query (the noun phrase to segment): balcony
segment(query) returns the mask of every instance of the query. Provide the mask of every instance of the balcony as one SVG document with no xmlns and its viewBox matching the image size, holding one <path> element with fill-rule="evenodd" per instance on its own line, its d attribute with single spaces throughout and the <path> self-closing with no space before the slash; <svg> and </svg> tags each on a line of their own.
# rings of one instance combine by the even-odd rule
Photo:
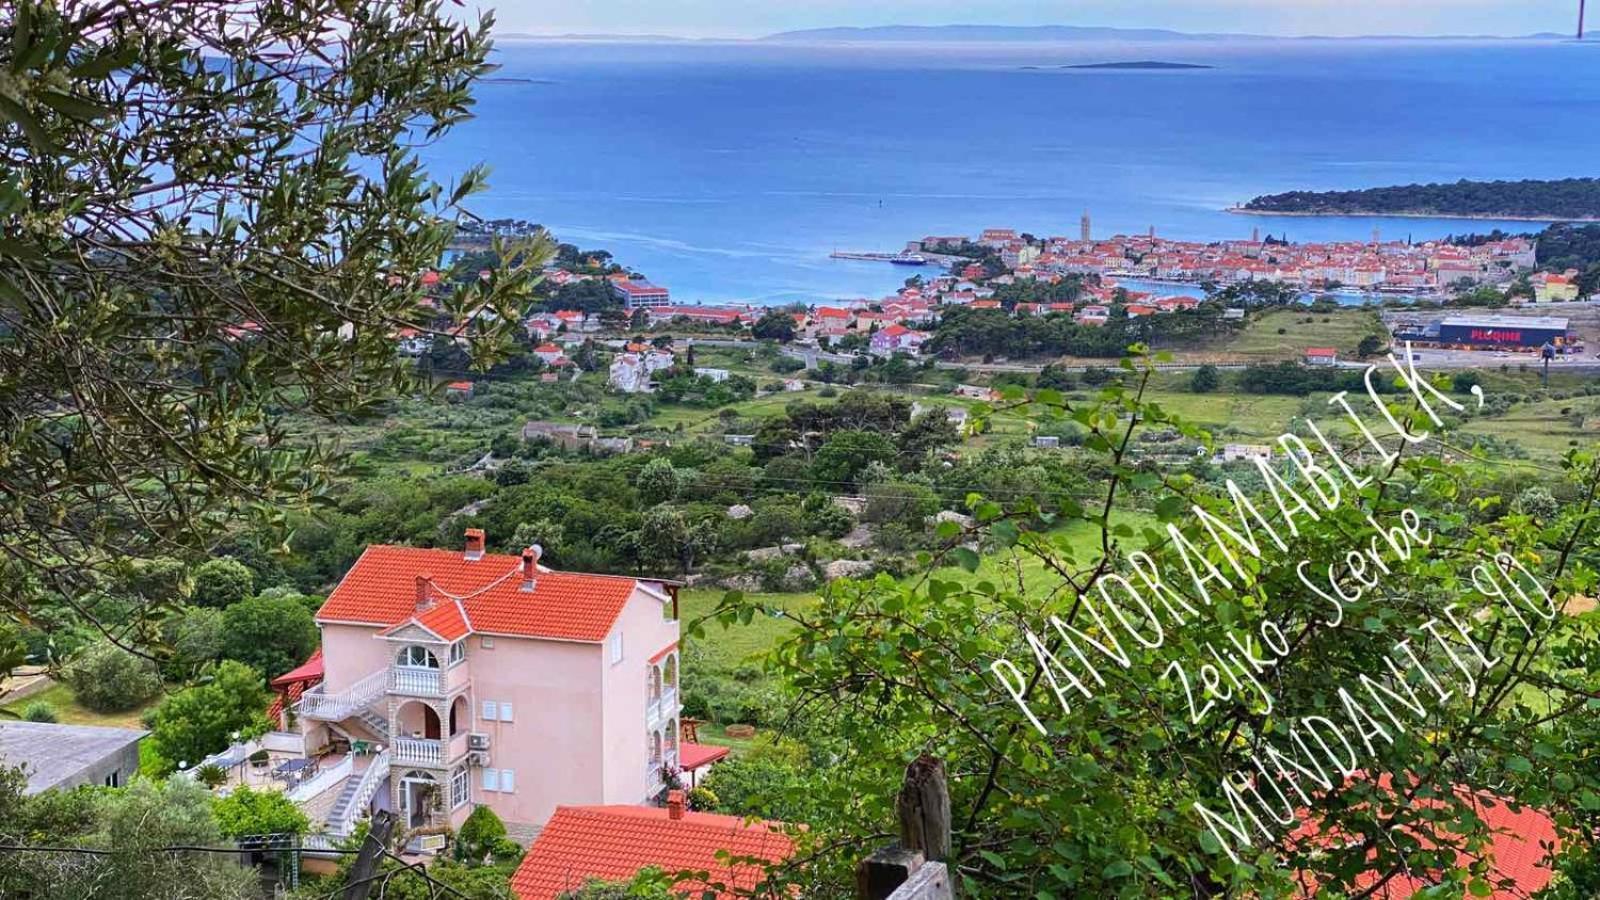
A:
<svg viewBox="0 0 1600 900">
<path fill-rule="evenodd" d="M 676 717 L 679 711 L 678 694 L 675 687 L 667 687 L 660 696 L 650 700 L 647 709 L 647 718 L 651 725 L 661 724 Z"/>
<path fill-rule="evenodd" d="M 320 685 L 306 692 L 295 708 L 299 715 L 306 718 L 336 722 L 361 713 L 382 696 L 387 678 L 381 669 L 364 678 L 342 691 L 328 692 L 325 685 Z"/>
<path fill-rule="evenodd" d="M 398 738 L 393 741 L 389 751 L 395 764 L 402 764 L 441 767 L 452 764 L 466 755 L 469 745 L 469 738 L 467 732 L 461 732 L 446 740 L 418 738 Z"/>
<path fill-rule="evenodd" d="M 392 743 L 390 750 L 393 762 L 397 764 L 411 764 L 438 767 L 444 765 L 445 742 L 434 739 L 397 738 Z"/>
<path fill-rule="evenodd" d="M 441 698 L 454 694 L 470 683 L 467 668 L 462 662 L 443 669 L 391 665 L 388 676 L 389 693 L 414 697 Z"/>
</svg>

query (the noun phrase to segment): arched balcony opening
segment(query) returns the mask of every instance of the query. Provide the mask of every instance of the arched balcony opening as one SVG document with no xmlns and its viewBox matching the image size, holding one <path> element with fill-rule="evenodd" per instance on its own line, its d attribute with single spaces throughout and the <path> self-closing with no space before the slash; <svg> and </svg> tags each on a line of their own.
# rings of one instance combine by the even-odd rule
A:
<svg viewBox="0 0 1600 900">
<path fill-rule="evenodd" d="M 416 739 L 437 740 L 441 737 L 440 719 L 436 711 L 428 705 L 419 701 L 409 701 L 400 705 L 396 713 L 395 737 L 407 737 Z"/>
<path fill-rule="evenodd" d="M 465 695 L 454 698 L 449 711 L 449 734 L 453 737 L 467 730 L 470 719 L 469 711 Z"/>
</svg>

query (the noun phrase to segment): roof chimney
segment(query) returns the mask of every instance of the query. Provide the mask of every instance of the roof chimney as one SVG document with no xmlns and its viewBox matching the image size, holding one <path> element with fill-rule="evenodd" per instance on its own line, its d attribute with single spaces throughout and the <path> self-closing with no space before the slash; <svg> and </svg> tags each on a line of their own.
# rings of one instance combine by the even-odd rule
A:
<svg viewBox="0 0 1600 900">
<path fill-rule="evenodd" d="M 542 548 L 535 543 L 522 551 L 522 592 L 532 592 L 536 586 L 538 566 L 538 562 L 542 554 Z"/>
<path fill-rule="evenodd" d="M 424 574 L 418 574 L 415 578 L 415 609 L 421 611 L 429 608 L 433 604 L 430 597 L 432 576 Z"/>
<path fill-rule="evenodd" d="M 465 530 L 465 544 L 464 559 L 471 561 L 481 559 L 485 551 L 485 531 L 480 528 L 470 528 Z"/>
<path fill-rule="evenodd" d="M 666 807 L 668 811 L 669 820 L 680 820 L 684 818 L 685 808 L 685 793 L 681 790 L 670 790 L 667 795 Z"/>
</svg>

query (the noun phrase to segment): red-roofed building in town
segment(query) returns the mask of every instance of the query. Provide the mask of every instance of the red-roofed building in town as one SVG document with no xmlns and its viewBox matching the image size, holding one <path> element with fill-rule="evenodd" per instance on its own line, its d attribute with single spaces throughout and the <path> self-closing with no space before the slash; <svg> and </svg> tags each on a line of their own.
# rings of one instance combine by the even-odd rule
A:
<svg viewBox="0 0 1600 900">
<path fill-rule="evenodd" d="M 317 760 L 316 774 L 290 794 L 324 834 L 343 836 L 372 808 L 392 808 L 405 828 L 460 825 L 475 806 L 489 806 L 506 822 L 528 828 L 544 824 L 561 805 L 638 804 L 657 800 L 665 790 L 667 773 L 684 767 L 679 714 L 676 588 L 665 581 L 555 571 L 541 564 L 537 546 L 513 555 L 487 553 L 484 531 L 468 528 L 462 550 L 369 545 L 317 613 L 323 648 L 306 665 L 275 680 L 280 709 L 289 704 L 293 722 L 272 746 L 299 745 L 301 755 Z M 700 768 L 716 760 L 695 747 L 690 762 Z"/>
<path fill-rule="evenodd" d="M 874 333 L 870 340 L 870 350 L 874 355 L 886 356 L 898 352 L 917 354 L 923 343 L 930 337 L 926 333 L 913 330 L 899 324 L 893 324 Z"/>
<path fill-rule="evenodd" d="M 643 308 L 664 307 L 671 304 L 668 288 L 655 285 L 646 280 L 619 275 L 610 278 L 610 289 L 613 296 L 622 301 L 627 309 L 631 311 Z"/>
<path fill-rule="evenodd" d="M 680 882 L 675 889 L 686 895 L 731 898 L 755 888 L 765 877 L 764 867 L 754 863 L 725 861 L 751 859 L 779 862 L 793 854 L 794 843 L 777 823 L 747 822 L 739 817 L 688 811 L 681 791 L 671 791 L 666 808 L 630 806 L 563 806 L 557 809 L 522 860 L 509 885 L 520 900 L 552 900 L 593 880 L 624 883 L 644 868 L 653 867 L 664 872 L 694 871 L 709 874 L 708 883 L 727 886 L 730 890 L 706 894 L 706 882 Z"/>
</svg>

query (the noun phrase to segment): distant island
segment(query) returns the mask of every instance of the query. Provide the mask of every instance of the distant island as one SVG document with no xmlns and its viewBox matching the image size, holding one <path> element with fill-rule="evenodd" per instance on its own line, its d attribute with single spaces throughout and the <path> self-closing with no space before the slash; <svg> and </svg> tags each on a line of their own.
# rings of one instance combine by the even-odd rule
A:
<svg viewBox="0 0 1600 900">
<path fill-rule="evenodd" d="M 931 26 L 897 25 L 866 27 L 827 27 L 777 33 L 760 39 L 766 41 L 807 42 L 1050 42 L 1116 41 L 1176 42 L 1218 40 L 1455 40 L 1554 39 L 1564 36 L 1544 33 L 1511 38 L 1486 35 L 1454 35 L 1423 38 L 1405 35 L 1371 35 L 1351 38 L 1311 35 L 1293 37 L 1236 33 L 1191 33 L 1164 29 L 1050 25 L 1036 26 L 1009 26 L 954 24 Z"/>
<path fill-rule="evenodd" d="M 1119 61 L 1095 63 L 1065 65 L 1060 67 L 1066 69 L 1098 69 L 1121 70 L 1198 70 L 1211 69 L 1215 66 L 1208 65 L 1165 61 L 1143 60 L 1141 61 Z"/>
<path fill-rule="evenodd" d="M 1314 216 L 1383 216 L 1490 219 L 1541 221 L 1600 221 L 1600 178 L 1573 178 L 1553 180 L 1479 181 L 1462 180 L 1454 183 L 1418 184 L 1346 191 L 1296 191 L 1257 197 L 1229 211 L 1246 214 Z"/>
</svg>

